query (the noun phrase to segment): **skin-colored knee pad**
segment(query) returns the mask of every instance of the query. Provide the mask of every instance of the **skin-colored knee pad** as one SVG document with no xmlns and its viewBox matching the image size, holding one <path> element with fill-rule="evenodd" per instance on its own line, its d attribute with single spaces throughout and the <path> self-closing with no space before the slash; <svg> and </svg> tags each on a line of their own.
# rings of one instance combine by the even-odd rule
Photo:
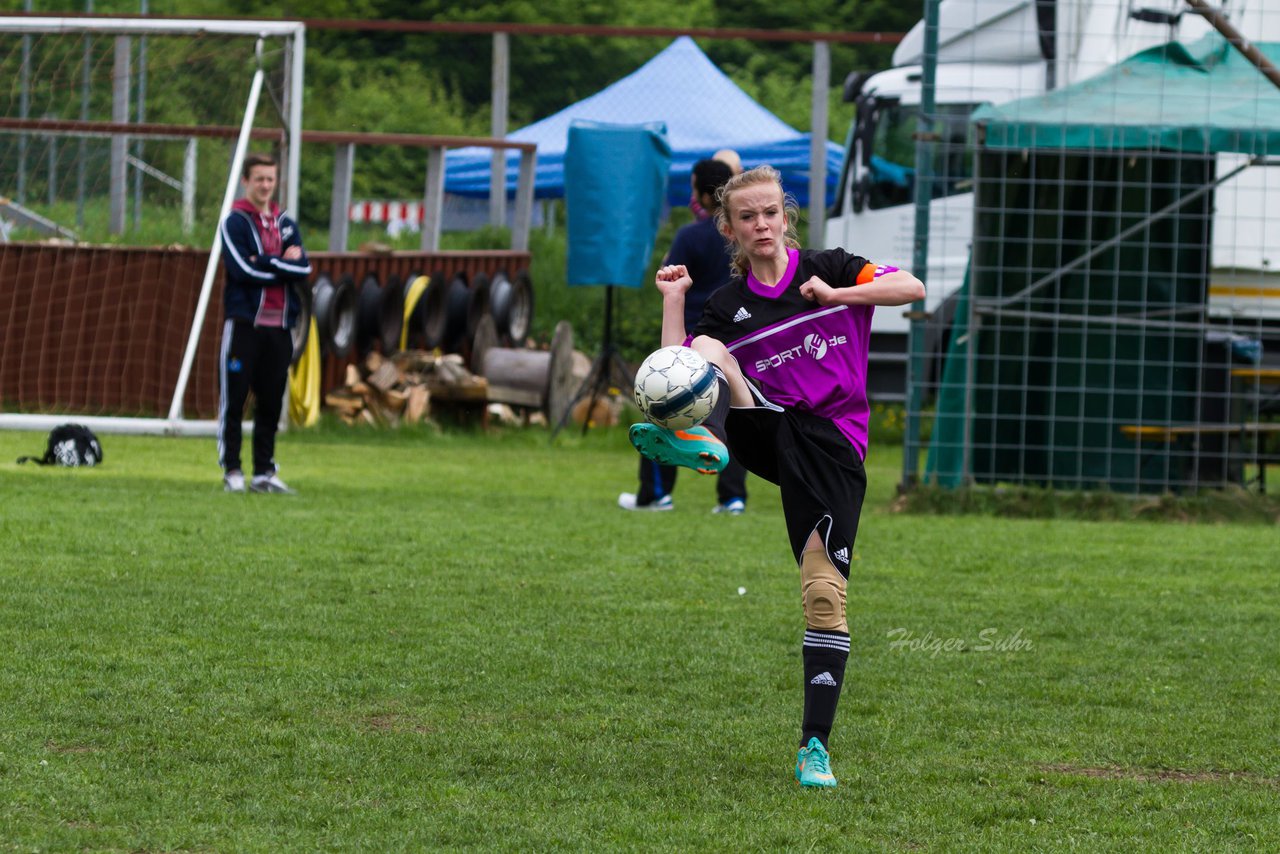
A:
<svg viewBox="0 0 1280 854">
<path fill-rule="evenodd" d="M 824 549 L 808 549 L 803 552 L 801 561 L 802 599 L 807 628 L 830 631 L 848 632 L 846 613 L 846 600 L 847 582 L 830 560 Z"/>
</svg>

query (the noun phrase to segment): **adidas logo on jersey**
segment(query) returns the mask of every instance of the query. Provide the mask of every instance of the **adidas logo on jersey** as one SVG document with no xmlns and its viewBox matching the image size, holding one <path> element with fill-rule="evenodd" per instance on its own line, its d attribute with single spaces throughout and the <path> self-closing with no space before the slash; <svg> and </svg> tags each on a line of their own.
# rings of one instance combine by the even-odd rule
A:
<svg viewBox="0 0 1280 854">
<path fill-rule="evenodd" d="M 751 318 L 752 316 L 744 307 L 740 307 L 733 318 L 733 322 L 738 323 Z"/>
<path fill-rule="evenodd" d="M 849 564 L 849 553 L 847 548 L 843 547 L 834 552 L 834 558 L 839 561 L 845 564 Z"/>
<path fill-rule="evenodd" d="M 836 682 L 829 672 L 824 672 L 819 674 L 809 681 L 811 685 L 820 685 L 832 687 L 836 687 L 837 683 Z"/>
</svg>

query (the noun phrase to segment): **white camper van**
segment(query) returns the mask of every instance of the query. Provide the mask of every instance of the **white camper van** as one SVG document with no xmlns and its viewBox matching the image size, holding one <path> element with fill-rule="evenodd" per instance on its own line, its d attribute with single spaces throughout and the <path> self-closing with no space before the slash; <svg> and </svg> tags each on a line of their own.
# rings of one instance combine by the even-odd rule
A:
<svg viewBox="0 0 1280 854">
<path fill-rule="evenodd" d="M 940 136 L 932 171 L 936 181 L 930 219 L 926 309 L 931 318 L 928 353 L 942 346 L 951 298 L 963 280 L 969 257 L 973 223 L 971 112 L 983 103 L 1000 104 L 1085 80 L 1141 50 L 1172 40 L 1193 42 L 1213 29 L 1182 0 L 941 0 L 934 113 Z M 856 118 L 848 136 L 845 166 L 834 207 L 826 221 L 825 246 L 848 246 L 879 261 L 913 269 L 915 212 L 913 183 L 917 124 L 921 103 L 924 21 L 920 21 L 894 51 L 892 67 L 873 73 L 852 73 L 845 82 L 845 98 L 857 104 Z M 1260 317 L 1280 321 L 1280 174 L 1278 169 L 1249 169 L 1217 189 L 1210 302 L 1210 315 Z M 904 397 L 908 321 L 900 311 L 877 310 L 873 324 L 870 391 L 878 400 L 900 400 Z M 1219 0 L 1218 5 L 1235 27 L 1254 41 L 1280 41 L 1280 9 L 1275 0 Z M 1224 174 L 1243 158 L 1220 154 L 1219 173 Z"/>
</svg>

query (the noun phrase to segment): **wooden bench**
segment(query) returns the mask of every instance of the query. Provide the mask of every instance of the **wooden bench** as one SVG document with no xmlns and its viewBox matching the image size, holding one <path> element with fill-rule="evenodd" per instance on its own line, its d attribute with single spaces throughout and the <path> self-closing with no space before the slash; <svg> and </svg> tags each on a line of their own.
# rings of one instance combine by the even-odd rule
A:
<svg viewBox="0 0 1280 854">
<path fill-rule="evenodd" d="M 1258 482 L 1260 491 L 1266 492 L 1265 472 L 1267 464 L 1280 464 L 1280 453 L 1269 453 L 1260 445 L 1266 436 L 1280 433 L 1280 422 L 1242 422 L 1238 423 L 1197 423 L 1166 425 L 1121 425 L 1119 429 L 1127 437 L 1139 443 L 1145 441 L 1171 443 L 1187 438 L 1198 438 L 1206 436 L 1217 436 L 1237 438 L 1248 445 L 1250 449 L 1235 452 L 1230 456 L 1243 463 L 1252 463 L 1258 466 Z"/>
</svg>

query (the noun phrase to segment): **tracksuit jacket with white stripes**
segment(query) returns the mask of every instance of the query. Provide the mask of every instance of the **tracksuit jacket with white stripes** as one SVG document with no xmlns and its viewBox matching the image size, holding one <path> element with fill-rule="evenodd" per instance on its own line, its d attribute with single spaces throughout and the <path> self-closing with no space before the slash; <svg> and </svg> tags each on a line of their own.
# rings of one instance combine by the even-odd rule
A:
<svg viewBox="0 0 1280 854">
<path fill-rule="evenodd" d="M 281 256 L 289 246 L 303 247 L 297 225 L 272 202 L 270 213 L 262 214 L 248 200 L 242 199 L 234 204 L 231 212 L 221 225 L 225 271 L 224 310 L 226 319 L 245 320 L 259 327 L 293 328 L 300 311 L 299 297 L 290 286 L 292 282 L 306 279 L 312 271 L 304 249 L 302 257 L 287 261 Z"/>
</svg>

